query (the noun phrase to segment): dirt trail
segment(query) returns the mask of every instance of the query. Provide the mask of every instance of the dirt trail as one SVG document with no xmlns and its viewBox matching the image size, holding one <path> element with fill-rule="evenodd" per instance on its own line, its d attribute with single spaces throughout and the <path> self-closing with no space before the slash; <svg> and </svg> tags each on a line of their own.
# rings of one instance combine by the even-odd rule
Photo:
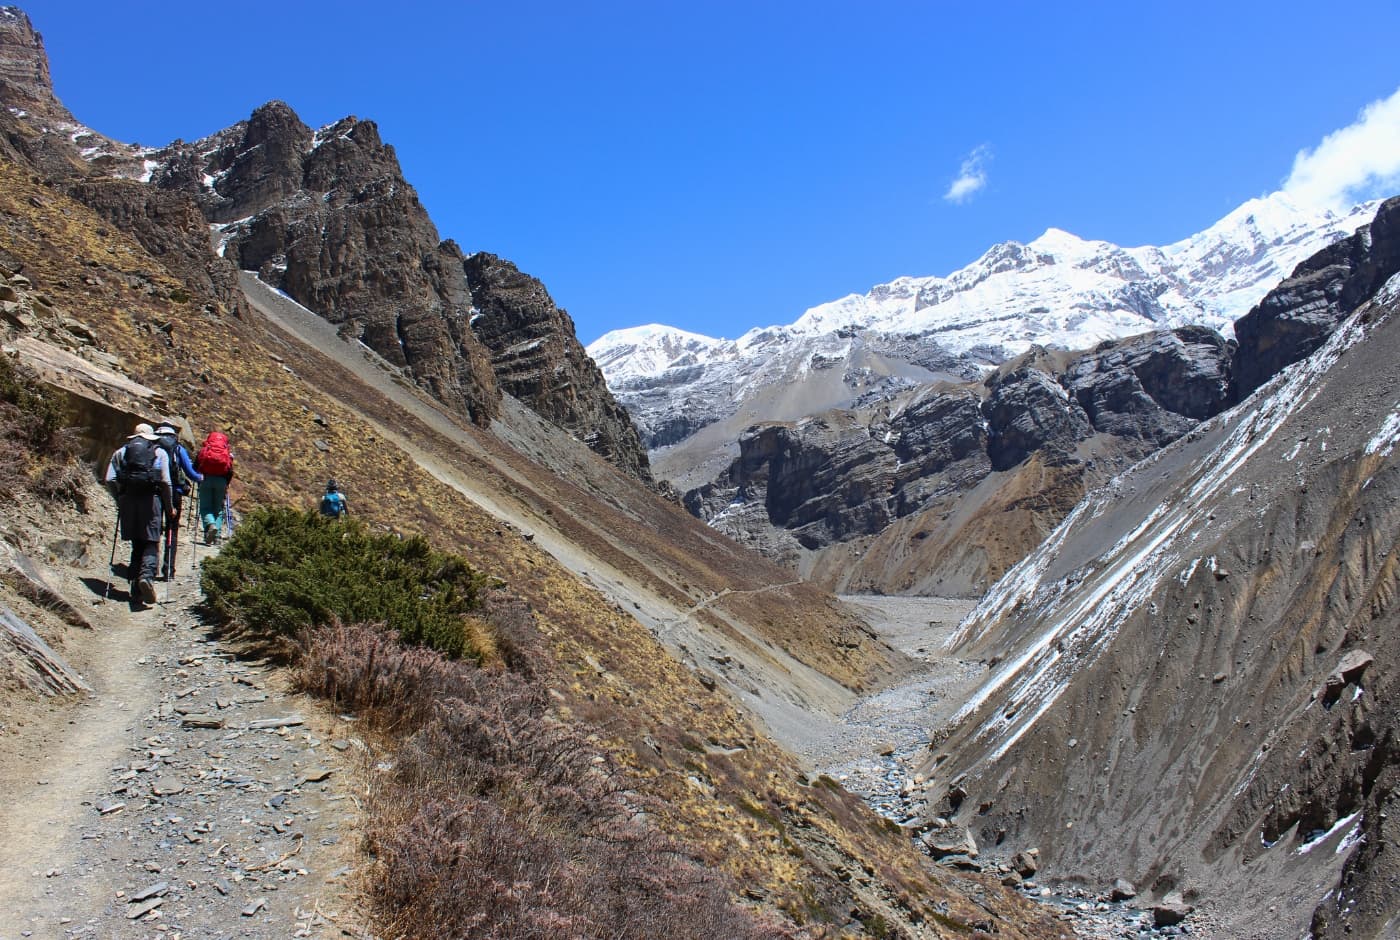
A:
<svg viewBox="0 0 1400 940">
<path fill-rule="evenodd" d="M 0 912 L 0 938 L 244 938 L 361 936 L 348 885 L 357 863 L 353 782 L 366 760 L 353 723 L 328 714 L 323 705 L 287 690 L 284 676 L 266 664 L 239 660 L 230 645 L 210 636 L 193 609 L 200 599 L 196 576 L 184 558 L 173 583 L 157 583 L 162 604 L 134 611 L 119 579 L 106 603 L 83 584 L 100 584 L 106 569 L 51 571 L 51 581 L 92 620 L 93 630 L 74 629 L 63 639 L 64 653 L 94 688 L 91 695 L 23 707 L 0 738 Z M 267 721 L 282 722 L 280 727 L 259 729 Z"/>
</svg>

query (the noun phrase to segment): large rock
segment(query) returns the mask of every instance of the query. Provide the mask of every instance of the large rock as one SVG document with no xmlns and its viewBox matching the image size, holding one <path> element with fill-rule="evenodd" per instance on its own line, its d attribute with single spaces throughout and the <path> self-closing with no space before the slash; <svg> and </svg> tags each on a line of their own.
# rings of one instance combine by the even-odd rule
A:
<svg viewBox="0 0 1400 940">
<path fill-rule="evenodd" d="M 475 308 L 470 326 L 490 351 L 492 365 L 501 388 L 574 435 L 629 474 L 645 482 L 652 483 L 647 455 L 631 419 L 608 390 L 601 372 L 579 342 L 569 314 L 555 304 L 542 282 L 519 271 L 515 264 L 483 251 L 466 259 L 463 265 Z"/>
<path fill-rule="evenodd" d="M 1038 368 L 1025 366 L 1003 375 L 994 375 L 989 381 L 990 395 L 981 410 L 988 424 L 988 455 L 994 470 L 1005 470 L 1017 465 L 1037 450 L 1051 448 L 1060 453 L 1068 453 L 1078 441 L 1088 438 L 1093 432 L 1093 427 L 1084 411 L 1052 376 Z"/>
<path fill-rule="evenodd" d="M 1162 446 L 1181 436 L 1201 421 L 1217 414 L 1230 402 L 1230 372 L 1232 348 L 1218 333 L 1204 327 L 1186 327 L 1171 331 L 1160 331 L 1116 342 L 1106 343 L 1072 363 L 1062 380 L 1098 432 L 1137 438 Z"/>
<path fill-rule="evenodd" d="M 1236 400 L 1242 400 L 1287 366 L 1304 359 L 1322 345 L 1340 323 L 1400 269 L 1400 196 L 1382 204 L 1372 222 L 1351 236 L 1328 247 L 1297 266 L 1290 278 L 1271 291 L 1259 304 L 1236 322 L 1235 331 L 1238 342 L 1234 367 Z"/>
</svg>

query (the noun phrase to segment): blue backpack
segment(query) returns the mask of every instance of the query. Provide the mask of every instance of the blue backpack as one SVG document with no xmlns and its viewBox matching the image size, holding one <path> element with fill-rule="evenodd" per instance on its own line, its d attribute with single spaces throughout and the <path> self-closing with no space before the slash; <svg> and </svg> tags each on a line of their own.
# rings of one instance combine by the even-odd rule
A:
<svg viewBox="0 0 1400 940">
<path fill-rule="evenodd" d="M 345 512 L 346 506 L 344 497 L 338 491 L 328 491 L 323 496 L 320 502 L 320 513 L 324 516 L 332 518 L 338 518 Z"/>
</svg>

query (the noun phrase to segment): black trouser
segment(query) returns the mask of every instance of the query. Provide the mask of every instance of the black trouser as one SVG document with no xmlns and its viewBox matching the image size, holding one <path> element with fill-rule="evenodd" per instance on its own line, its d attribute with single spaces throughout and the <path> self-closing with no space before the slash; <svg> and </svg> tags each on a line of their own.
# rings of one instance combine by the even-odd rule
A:
<svg viewBox="0 0 1400 940">
<path fill-rule="evenodd" d="M 163 539 L 164 551 L 160 568 L 161 574 L 168 580 L 173 578 L 176 566 L 176 556 L 179 540 L 182 503 L 183 495 L 175 491 L 173 495 L 173 515 L 165 519 L 166 527 L 163 532 Z"/>
<path fill-rule="evenodd" d="M 159 563 L 160 542 L 156 540 L 132 540 L 131 554 L 128 569 L 128 576 L 133 582 L 139 580 L 149 580 L 154 581 L 158 573 Z"/>
</svg>

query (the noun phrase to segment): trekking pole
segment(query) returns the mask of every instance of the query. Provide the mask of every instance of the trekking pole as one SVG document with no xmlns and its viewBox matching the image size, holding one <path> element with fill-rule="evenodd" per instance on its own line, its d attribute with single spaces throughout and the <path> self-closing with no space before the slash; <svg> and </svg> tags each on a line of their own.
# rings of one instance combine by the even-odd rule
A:
<svg viewBox="0 0 1400 940">
<path fill-rule="evenodd" d="M 114 524 L 114 529 L 109 566 L 108 575 L 104 582 L 105 583 L 103 598 L 105 603 L 109 598 L 111 583 L 115 561 L 115 552 L 120 526 L 120 512 L 118 511 L 116 520 Z"/>
<path fill-rule="evenodd" d="M 198 571 L 197 560 L 198 529 L 201 521 L 199 492 L 197 488 L 193 493 L 194 499 L 192 504 L 195 511 L 190 514 L 191 518 L 190 530 L 191 534 L 191 573 Z"/>
</svg>

